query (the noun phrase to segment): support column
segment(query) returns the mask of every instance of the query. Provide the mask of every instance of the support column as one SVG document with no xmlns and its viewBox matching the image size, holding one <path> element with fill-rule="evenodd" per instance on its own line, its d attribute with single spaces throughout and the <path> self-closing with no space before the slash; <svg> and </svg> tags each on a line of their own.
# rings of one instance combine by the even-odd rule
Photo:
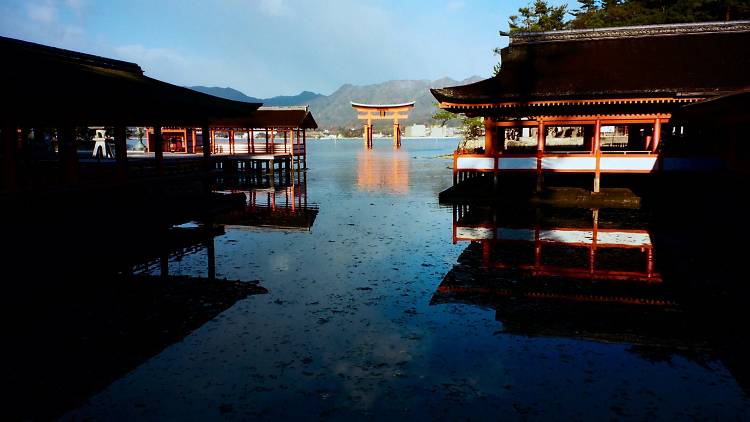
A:
<svg viewBox="0 0 750 422">
<path fill-rule="evenodd" d="M 484 117 L 485 135 L 485 155 L 494 155 L 496 152 L 495 146 L 494 131 L 495 127 L 494 123 L 494 119 L 490 117 Z"/>
<path fill-rule="evenodd" d="M 188 129 L 186 128 L 182 130 L 183 135 L 184 147 L 184 152 L 187 154 L 189 151 L 188 133 Z"/>
<path fill-rule="evenodd" d="M 230 155 L 234 155 L 235 151 L 235 145 L 234 134 L 234 130 L 229 130 L 228 134 L 229 136 L 229 153 Z"/>
<path fill-rule="evenodd" d="M 595 173 L 593 189 L 594 193 L 600 193 L 601 165 L 601 123 L 600 119 L 597 119 L 595 125 L 593 145 L 595 157 Z"/>
<path fill-rule="evenodd" d="M 370 137 L 370 124 L 369 123 L 363 125 L 363 135 L 365 147 L 369 149 L 370 148 L 372 147 Z"/>
<path fill-rule="evenodd" d="M 396 122 L 395 120 L 393 127 L 394 137 L 394 145 L 396 148 L 400 148 L 401 144 L 401 140 L 400 125 L 397 120 Z"/>
<path fill-rule="evenodd" d="M 250 136 L 250 142 L 248 151 L 252 153 L 255 153 L 254 136 L 254 129 L 250 129 L 250 133 L 249 138 Z"/>
<path fill-rule="evenodd" d="M 306 129 L 302 128 L 302 140 L 303 150 L 302 148 L 303 154 L 302 159 L 303 161 L 302 166 L 305 170 L 307 168 L 306 161 Z"/>
<path fill-rule="evenodd" d="M 196 152 L 197 139 L 196 128 L 192 128 L 191 132 L 192 136 L 192 147 L 191 149 L 193 154 L 197 153 Z"/>
<path fill-rule="evenodd" d="M 162 133 L 162 126 L 158 125 L 154 127 L 153 141 L 154 145 L 154 152 L 157 175 L 163 175 L 164 173 L 163 140 Z"/>
<path fill-rule="evenodd" d="M 542 191 L 543 185 L 543 178 L 542 163 L 544 152 L 545 143 L 546 137 L 546 128 L 543 122 L 539 121 L 537 127 L 538 131 L 537 136 L 537 171 L 536 192 L 538 193 Z"/>
<path fill-rule="evenodd" d="M 77 182 L 78 176 L 78 161 L 74 127 L 69 126 L 58 128 L 58 154 L 61 165 L 62 174 L 61 176 L 64 183 L 72 184 Z"/>
<path fill-rule="evenodd" d="M 661 139 L 661 120 L 660 118 L 656 118 L 654 123 L 653 138 L 651 150 L 654 153 L 656 153 Z"/>
<path fill-rule="evenodd" d="M 127 179 L 127 146 L 126 142 L 127 134 L 127 130 L 125 126 L 115 126 L 114 131 L 115 155 L 117 172 L 117 176 L 120 181 L 123 181 Z"/>
</svg>

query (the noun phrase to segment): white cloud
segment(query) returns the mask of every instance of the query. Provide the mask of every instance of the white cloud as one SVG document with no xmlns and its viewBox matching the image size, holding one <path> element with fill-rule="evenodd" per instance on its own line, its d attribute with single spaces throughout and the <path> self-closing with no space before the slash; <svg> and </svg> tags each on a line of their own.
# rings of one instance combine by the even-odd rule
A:
<svg viewBox="0 0 750 422">
<path fill-rule="evenodd" d="M 290 9 L 284 0 L 261 0 L 260 5 L 260 9 L 265 13 L 271 16 L 280 16 L 288 14 L 290 11 Z"/>
<path fill-rule="evenodd" d="M 50 1 L 45 1 L 43 2 L 31 2 L 26 5 L 27 14 L 28 18 L 37 23 L 49 24 L 56 21 L 58 13 L 56 4 Z"/>
</svg>

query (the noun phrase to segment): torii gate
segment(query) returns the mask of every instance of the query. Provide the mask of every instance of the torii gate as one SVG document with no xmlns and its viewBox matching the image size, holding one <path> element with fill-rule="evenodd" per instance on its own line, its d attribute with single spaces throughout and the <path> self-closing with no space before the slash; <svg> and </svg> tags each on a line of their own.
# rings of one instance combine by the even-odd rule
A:
<svg viewBox="0 0 750 422">
<path fill-rule="evenodd" d="M 368 120 L 364 127 L 364 131 L 363 135 L 366 148 L 372 148 L 372 120 L 388 120 L 393 119 L 394 141 L 394 146 L 398 149 L 401 145 L 401 136 L 399 120 L 408 119 L 408 110 L 414 108 L 416 102 L 412 101 L 407 103 L 395 104 L 373 105 L 351 102 L 352 107 L 358 112 L 358 120 Z"/>
</svg>

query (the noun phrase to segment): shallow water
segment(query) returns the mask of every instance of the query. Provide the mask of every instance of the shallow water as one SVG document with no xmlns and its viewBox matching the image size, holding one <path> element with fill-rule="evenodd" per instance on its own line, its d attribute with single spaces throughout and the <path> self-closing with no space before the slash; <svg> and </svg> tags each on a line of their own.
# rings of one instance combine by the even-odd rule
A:
<svg viewBox="0 0 750 422">
<path fill-rule="evenodd" d="M 539 323 L 531 330 L 526 322 L 511 321 L 516 314 L 549 316 L 549 309 L 513 299 L 504 303 L 492 289 L 505 282 L 513 290 L 525 279 L 487 269 L 469 241 L 454 240 L 455 209 L 437 204 L 437 193 L 451 185 L 450 159 L 436 157 L 454 150 L 455 140 L 405 140 L 402 149 L 394 152 L 388 140 L 375 140 L 375 149 L 367 152 L 358 141 L 309 141 L 305 200 L 319 209 L 312 225 L 301 230 L 230 226 L 214 240 L 216 277 L 237 280 L 258 280 L 269 293 L 245 298 L 176 344 L 169 347 L 89 399 L 85 405 L 65 415 L 70 418 L 124 419 L 291 418 L 327 417 L 492 418 L 502 417 L 521 418 L 743 418 L 750 415 L 749 400 L 735 377 L 708 342 L 690 340 L 662 347 L 641 331 L 642 325 L 628 326 L 613 335 L 597 337 L 602 328 Z M 170 275 L 206 276 L 207 256 L 204 250 L 169 260 Z M 438 294 L 451 282 L 482 288 L 469 297 Z M 616 321 L 621 324 L 632 313 L 642 316 L 641 308 L 625 308 Z M 565 307 L 570 315 L 588 312 L 589 308 Z M 627 340 L 650 338 L 645 350 L 642 343 Z M 499 279 L 480 280 L 483 271 Z M 516 221 L 506 224 L 516 228 L 525 225 Z M 288 199 L 278 196 L 275 207 Z M 494 221 L 493 229 L 506 225 Z"/>
</svg>

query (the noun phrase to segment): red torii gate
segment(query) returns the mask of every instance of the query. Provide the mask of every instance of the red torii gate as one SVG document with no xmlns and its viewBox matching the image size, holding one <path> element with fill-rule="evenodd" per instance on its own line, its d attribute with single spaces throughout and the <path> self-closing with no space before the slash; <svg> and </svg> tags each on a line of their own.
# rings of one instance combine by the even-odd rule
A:
<svg viewBox="0 0 750 422">
<path fill-rule="evenodd" d="M 352 107 L 358 112 L 358 119 L 368 121 L 364 126 L 364 131 L 363 136 L 366 148 L 372 148 L 372 120 L 388 120 L 393 119 L 393 129 L 394 133 L 393 138 L 395 148 L 401 147 L 401 137 L 399 120 L 408 119 L 408 110 L 412 109 L 415 105 L 415 101 L 406 103 L 394 104 L 373 105 L 351 102 Z"/>
</svg>

